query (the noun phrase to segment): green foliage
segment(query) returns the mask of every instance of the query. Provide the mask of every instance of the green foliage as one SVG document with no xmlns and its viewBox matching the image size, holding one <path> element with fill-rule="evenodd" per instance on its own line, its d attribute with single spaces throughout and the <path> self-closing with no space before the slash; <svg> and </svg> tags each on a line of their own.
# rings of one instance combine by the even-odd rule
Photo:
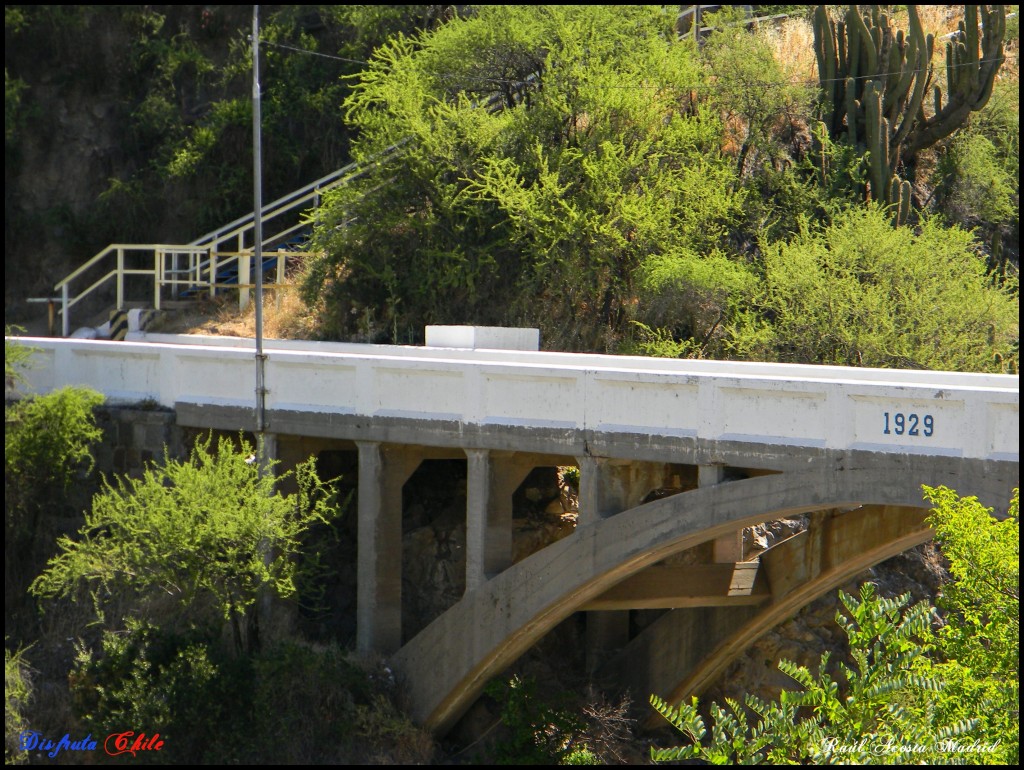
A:
<svg viewBox="0 0 1024 770">
<path fill-rule="evenodd" d="M 1019 641 L 1019 492 L 1014 492 L 1007 518 L 999 520 L 974 497 L 960 498 L 951 489 L 925 487 L 925 496 L 934 506 L 930 519 L 955 581 L 942 590 L 943 607 L 955 613 L 955 622 L 951 622 L 942 630 L 946 649 L 963 663 L 1005 678 L 1015 677 L 1020 668 L 1016 651 Z"/>
<path fill-rule="evenodd" d="M 32 686 L 29 667 L 24 655 L 24 649 L 13 652 L 5 647 L 5 764 L 24 764 L 27 760 L 27 753 L 20 746 L 19 735 L 29 727 L 26 715 L 28 704 L 32 696 Z"/>
<path fill-rule="evenodd" d="M 977 134 L 962 134 L 953 143 L 944 157 L 945 177 L 949 180 L 944 209 L 952 214 L 955 220 L 969 225 L 984 222 L 998 223 L 1015 219 L 1017 215 L 1016 197 L 1018 192 L 1017 181 L 1002 167 L 996 146 L 987 137 Z"/>
<path fill-rule="evenodd" d="M 638 321 L 633 322 L 639 337 L 630 345 L 623 346 L 623 352 L 652 357 L 677 358 L 701 358 L 703 350 L 699 343 L 692 339 L 676 339 L 670 330 L 663 328 L 652 328 Z"/>
<path fill-rule="evenodd" d="M 7 429 L 5 433 L 5 471 L 8 480 L 15 480 L 18 487 L 32 486 L 65 489 L 82 474 L 90 472 L 93 467 L 92 447 L 103 436 L 96 424 L 94 410 L 106 400 L 102 395 L 90 389 L 65 387 L 54 391 L 46 395 L 19 401 L 6 411 Z"/>
<path fill-rule="evenodd" d="M 5 325 L 5 388 L 11 388 L 24 380 L 21 370 L 28 367 L 32 354 L 36 351 L 32 347 L 25 345 L 13 338 L 16 333 L 25 331 L 21 327 Z"/>
<path fill-rule="evenodd" d="M 49 550 L 44 533 L 54 520 L 67 514 L 65 509 L 82 488 L 81 481 L 91 474 L 93 467 L 93 449 L 103 434 L 96 422 L 95 410 L 104 400 L 102 395 L 87 388 L 61 388 L 43 396 L 19 400 L 5 409 L 5 546 L 9 599 L 22 598 L 23 582 L 31 579 L 28 566 L 41 556 L 37 549 Z M 4 344 L 8 355 L 5 362 L 10 380 L 12 364 L 16 375 L 27 349 L 17 344 Z"/>
<path fill-rule="evenodd" d="M 635 272 L 638 294 L 637 321 L 635 325 L 640 334 L 638 347 L 642 354 L 675 357 L 711 357 L 719 351 L 724 322 L 733 318 L 738 309 L 737 300 L 751 292 L 755 285 L 755 275 L 749 268 L 716 250 L 701 254 L 685 247 L 669 253 L 650 255 Z"/>
<path fill-rule="evenodd" d="M 24 126 L 25 116 L 22 107 L 22 100 L 27 84 L 19 78 L 11 78 L 5 67 L 5 148 L 9 152 L 10 146 L 16 138 L 18 131 Z"/>
<path fill-rule="evenodd" d="M 690 103 L 684 86 L 700 76 L 693 54 L 686 46 L 667 45 L 670 17 L 661 10 L 634 6 L 483 6 L 473 17 L 455 20 L 415 39 L 400 37 L 381 47 L 346 104 L 347 115 L 362 131 L 355 154 L 366 159 L 398 142 L 402 148 L 327 200 L 316 241 L 329 255 L 313 269 L 305 293 L 307 301 L 320 308 L 334 334 L 376 339 L 413 339 L 427 322 L 540 325 L 547 345 L 568 349 L 610 349 L 631 311 L 636 271 L 651 255 L 703 252 L 721 241 L 742 203 L 729 162 L 720 154 L 720 122 Z"/>
<path fill-rule="evenodd" d="M 805 84 L 792 82 L 781 67 L 762 32 L 749 32 L 741 22 L 745 16 L 740 8 L 724 6 L 722 11 L 704 16 L 702 23 L 716 28 L 701 45 L 701 58 L 709 88 L 706 97 L 713 108 L 721 112 L 727 131 L 727 140 L 735 149 L 738 177 L 744 177 L 753 161 L 768 166 L 789 160 L 780 140 L 796 120 L 805 120 L 810 112 L 812 92 Z"/>
<path fill-rule="evenodd" d="M 940 762 L 952 758 L 948 742 L 971 736 L 977 720 L 944 723 L 934 695 L 941 690 L 941 682 L 934 677 L 926 652 L 930 649 L 933 608 L 925 601 L 909 607 L 909 594 L 893 599 L 877 597 L 871 584 L 862 585 L 859 598 L 839 592 L 846 614 L 837 613 L 836 620 L 849 637 L 852 664 L 838 663 L 836 679 L 829 669 L 829 654 L 822 655 L 817 674 L 786 660 L 779 668 L 802 687 L 799 691 L 784 691 L 777 702 L 768 702 L 749 694 L 744 702 L 750 714 L 736 701 L 727 701 L 728 709 L 711 705 L 713 725 L 710 736 L 695 702 L 674 707 L 653 695 L 651 701 L 656 710 L 691 740 L 691 744 L 671 749 L 652 749 L 652 759 L 659 761 L 698 758 L 714 764 L 866 763 L 903 764 L 912 761 Z"/>
<path fill-rule="evenodd" d="M 225 658 L 210 638 L 195 633 L 179 636 L 164 633 L 145 623 L 129 620 L 124 630 L 117 632 L 105 631 L 100 642 L 101 654 L 95 655 L 83 645 L 79 646 L 76 662 L 69 676 L 73 706 L 76 714 L 95 735 L 124 731 L 126 725 L 148 726 L 147 732 L 159 732 L 165 745 L 159 754 L 140 755 L 138 759 L 160 762 L 191 756 L 208 746 L 218 746 L 217 733 L 244 701 L 238 697 L 248 678 L 244 659 L 233 663 Z M 233 677 L 225 672 L 233 665 L 236 670 Z"/>
<path fill-rule="evenodd" d="M 494 680 L 485 689 L 485 693 L 501 703 L 501 720 L 508 732 L 508 737 L 495 745 L 494 760 L 496 764 L 591 764 L 592 753 L 581 741 L 585 725 L 582 720 L 568 709 L 552 705 L 537 696 L 535 681 L 515 676 L 508 681 Z"/>
<path fill-rule="evenodd" d="M 946 487 L 924 487 L 925 497 L 934 505 L 929 522 L 934 529 L 954 580 L 942 589 L 939 604 L 949 614 L 938 636 L 938 645 L 944 659 L 937 669 L 948 684 L 941 703 L 952 718 L 968 714 L 980 720 L 982 740 L 989 744 L 999 744 L 1000 753 L 990 759 L 1016 765 L 1019 756 L 1019 491 L 1015 490 L 1005 519 L 998 519 L 974 497 L 961 498 Z"/>
<path fill-rule="evenodd" d="M 1016 241 L 1019 231 L 1019 91 L 1017 82 L 1001 81 L 995 85 L 992 96 L 984 110 L 973 115 L 968 123 L 949 143 L 937 166 L 933 181 L 937 187 L 938 209 L 952 220 L 967 227 L 977 227 L 985 237 L 1003 230 L 1008 241 Z"/>
<path fill-rule="evenodd" d="M 36 597 L 78 597 L 88 593 L 101 617 L 104 608 L 130 597 L 141 617 L 153 617 L 163 596 L 173 598 L 172 615 L 180 619 L 231 620 L 236 626 L 236 641 L 241 643 L 238 619 L 249 611 L 264 590 L 286 598 L 295 592 L 296 556 L 300 551 L 304 534 L 315 522 L 327 522 L 339 513 L 332 493 L 317 478 L 311 462 L 298 466 L 294 474 L 298 492 L 285 496 L 274 487 L 291 473 L 276 477 L 260 473 L 252 447 L 243 441 L 239 447 L 223 437 L 211 448 L 212 438 L 197 444 L 187 462 L 165 457 L 164 465 L 148 468 L 140 479 L 119 479 L 97 495 L 76 540 L 64 536 L 57 542 L 60 550 L 30 587 Z"/>
<path fill-rule="evenodd" d="M 150 731 L 159 731 L 165 744 L 161 752 L 135 758 L 137 762 L 209 764 L 267 763 L 284 764 L 348 764 L 360 749 L 374 758 L 390 758 L 397 763 L 420 763 L 430 756 L 430 740 L 395 709 L 385 689 L 335 646 L 316 648 L 290 642 L 272 645 L 252 656 L 228 656 L 217 638 L 203 632 L 172 633 L 130 620 L 123 631 L 105 632 L 95 653 L 82 645 L 69 678 L 75 715 L 96 735 L 125 730 L 125 725 L 147 725 Z M 236 740 L 224 740 L 228 735 L 245 736 Z"/>
<path fill-rule="evenodd" d="M 843 365 L 1001 372 L 1017 370 L 1015 342 L 1019 333 L 1017 304 L 1013 285 L 993 286 L 987 276 L 985 260 L 979 256 L 970 233 L 929 218 L 916 229 L 894 226 L 880 208 L 869 207 L 841 213 L 833 224 L 818 232 L 808 227 L 788 243 L 764 243 L 764 277 L 758 289 L 751 297 L 751 309 L 729 328 L 729 345 L 735 354 L 752 359 Z"/>
</svg>

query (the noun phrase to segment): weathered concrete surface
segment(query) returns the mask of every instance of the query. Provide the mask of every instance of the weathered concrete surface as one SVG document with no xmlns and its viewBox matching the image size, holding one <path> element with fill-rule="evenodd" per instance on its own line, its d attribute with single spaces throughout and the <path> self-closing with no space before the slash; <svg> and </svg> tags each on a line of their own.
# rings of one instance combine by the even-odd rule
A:
<svg viewBox="0 0 1024 770">
<path fill-rule="evenodd" d="M 1016 479 L 1016 464 L 979 464 L 966 461 L 945 462 L 906 455 L 902 462 L 838 471 L 828 467 L 740 481 L 700 489 L 652 502 L 578 529 L 575 533 L 510 568 L 465 598 L 404 646 L 391 660 L 409 688 L 413 717 L 436 732 L 445 733 L 480 693 L 486 683 L 513 662 L 551 628 L 625 578 L 677 552 L 744 527 L 785 515 L 837 507 L 872 505 L 921 506 L 921 480 L 1006 500 Z M 803 604 L 794 600 L 793 612 Z"/>
<path fill-rule="evenodd" d="M 813 513 L 809 529 L 775 545 L 747 564 L 760 567 L 759 574 L 767 581 L 768 599 L 754 610 L 731 611 L 724 606 L 713 611 L 696 609 L 666 613 L 640 634 L 599 672 L 599 676 L 646 694 L 654 693 L 671 703 L 700 694 L 757 638 L 823 594 L 830 593 L 865 569 L 930 539 L 932 533 L 924 521 L 928 512 L 921 507 L 867 506 L 844 513 Z M 662 718 L 651 710 L 648 727 L 660 726 Z"/>
</svg>

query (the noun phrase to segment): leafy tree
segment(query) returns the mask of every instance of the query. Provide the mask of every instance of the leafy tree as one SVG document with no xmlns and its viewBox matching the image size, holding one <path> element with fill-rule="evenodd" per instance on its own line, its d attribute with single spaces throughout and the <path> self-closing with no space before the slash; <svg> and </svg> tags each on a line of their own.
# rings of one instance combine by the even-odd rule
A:
<svg viewBox="0 0 1024 770">
<path fill-rule="evenodd" d="M 960 498 L 951 489 L 925 487 L 925 496 L 934 506 L 930 519 L 954 580 L 943 588 L 938 603 L 949 615 L 938 634 L 938 644 L 943 660 L 936 669 L 947 684 L 942 703 L 951 718 L 970 716 L 980 721 L 984 742 L 999 746 L 1002 761 L 1015 766 L 1019 758 L 1019 493 L 1015 489 L 1006 519 L 998 519 L 974 497 Z"/>
<path fill-rule="evenodd" d="M 632 313 L 638 269 L 654 255 L 689 265 L 719 244 L 741 208 L 733 170 L 720 151 L 720 121 L 690 102 L 688 88 L 700 75 L 691 47 L 670 43 L 672 15 L 661 9 L 635 6 L 483 6 L 472 17 L 455 19 L 429 34 L 397 38 L 380 48 L 346 104 L 347 116 L 362 130 L 354 154 L 367 161 L 385 153 L 363 176 L 328 198 L 315 237 L 328 256 L 311 271 L 304 296 L 323 313 L 327 333 L 377 339 L 416 339 L 427 322 L 540 325 L 547 345 L 568 349 L 610 349 Z"/>
<path fill-rule="evenodd" d="M 256 601 L 265 590 L 286 598 L 295 592 L 296 561 L 304 534 L 315 522 L 327 522 L 339 513 L 333 495 L 317 478 L 312 462 L 299 465 L 293 473 L 298 492 L 285 496 L 274 487 L 292 473 L 276 476 L 259 472 L 251 446 L 242 441 L 240 448 L 224 437 L 213 447 L 211 438 L 197 444 L 186 462 L 166 457 L 163 465 L 148 468 L 140 479 L 118 479 L 96 496 L 76 539 L 62 537 L 58 543 L 60 552 L 29 588 L 36 597 L 80 597 L 88 593 L 102 620 L 104 611 L 129 597 L 137 612 L 148 620 L 158 619 L 168 596 L 174 601 L 170 614 L 175 620 L 193 623 L 221 619 L 231 621 L 237 646 L 243 644 L 242 618 L 248 620 L 246 643 L 250 650 L 258 646 Z"/>
<path fill-rule="evenodd" d="M 1001 372 L 1017 370 L 1018 311 L 1013 284 L 994 287 L 986 274 L 986 265 L 969 233 L 931 218 L 915 229 L 893 225 L 878 206 L 848 210 L 821 231 L 808 227 L 790 242 L 764 243 L 763 281 L 750 298 L 751 306 L 729 330 L 729 344 L 734 354 L 752 359 L 843 365 Z"/>
<path fill-rule="evenodd" d="M 744 177 L 753 161 L 769 166 L 790 160 L 782 144 L 782 138 L 793 133 L 793 125 L 809 117 L 812 94 L 808 87 L 790 79 L 776 59 L 768 42 L 760 31 L 750 32 L 743 23 L 744 15 L 740 7 L 724 7 L 722 11 L 704 17 L 702 23 L 715 28 L 701 46 L 701 59 L 708 85 L 706 98 L 712 106 L 722 112 L 728 140 L 735 148 L 738 177 Z"/>
<path fill-rule="evenodd" d="M 5 409 L 5 557 L 9 600 L 21 600 L 24 585 L 31 578 L 29 565 L 36 564 L 49 553 L 44 524 L 63 515 L 78 489 L 77 483 L 91 474 L 94 462 L 92 450 L 103 434 L 96 422 L 95 409 L 103 403 L 105 397 L 91 389 L 66 387 L 42 396 L 22 399 Z M 15 361 L 26 349 L 16 344 L 8 347 L 8 353 L 15 350 Z M 12 359 L 10 355 L 6 360 L 9 379 Z"/>
</svg>

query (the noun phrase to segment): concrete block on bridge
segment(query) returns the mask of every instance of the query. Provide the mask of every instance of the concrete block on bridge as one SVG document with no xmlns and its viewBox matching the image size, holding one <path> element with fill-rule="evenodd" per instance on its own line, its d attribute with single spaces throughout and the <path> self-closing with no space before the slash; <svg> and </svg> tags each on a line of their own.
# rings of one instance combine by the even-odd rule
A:
<svg viewBox="0 0 1024 770">
<path fill-rule="evenodd" d="M 492 349 L 534 351 L 539 351 L 539 328 L 514 328 L 460 325 L 427 325 L 425 332 L 425 341 L 427 347 L 443 347 L 467 349 Z"/>
</svg>

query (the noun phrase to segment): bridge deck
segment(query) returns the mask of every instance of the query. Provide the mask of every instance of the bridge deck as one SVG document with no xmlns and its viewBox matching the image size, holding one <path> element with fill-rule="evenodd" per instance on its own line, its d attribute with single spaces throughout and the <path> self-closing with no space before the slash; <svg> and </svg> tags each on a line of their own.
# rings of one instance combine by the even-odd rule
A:
<svg viewBox="0 0 1024 770">
<path fill-rule="evenodd" d="M 389 427 L 388 437 L 413 443 L 431 443 L 498 448 L 494 435 L 524 433 L 555 440 L 565 449 L 585 442 L 620 439 L 642 444 L 652 438 L 813 449 L 922 454 L 996 460 L 1019 461 L 1019 378 L 1015 376 L 734 362 L 677 360 L 581 354 L 267 341 L 266 400 L 270 430 L 288 432 L 289 424 L 348 434 L 368 418 Z M 30 389 L 42 392 L 73 383 L 92 386 L 117 402 L 152 400 L 172 408 L 224 410 L 223 420 L 237 427 L 255 404 L 255 366 L 251 340 L 199 338 L 182 345 L 175 336 L 175 342 L 113 342 L 25 337 L 24 341 L 39 350 L 28 376 Z M 412 426 L 433 426 L 426 434 Z M 467 429 L 478 444 L 467 444 Z"/>
</svg>

